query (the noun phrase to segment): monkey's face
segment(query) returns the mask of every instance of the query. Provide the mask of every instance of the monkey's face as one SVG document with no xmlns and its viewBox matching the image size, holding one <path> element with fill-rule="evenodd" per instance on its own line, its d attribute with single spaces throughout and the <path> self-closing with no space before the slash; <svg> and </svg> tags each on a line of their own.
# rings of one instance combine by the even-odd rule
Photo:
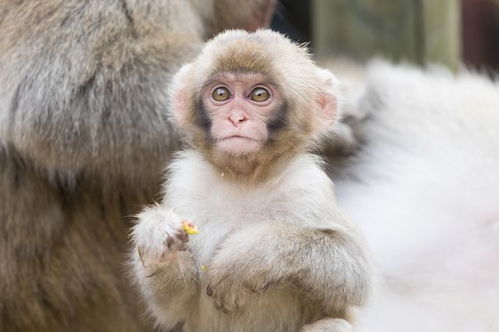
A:
<svg viewBox="0 0 499 332">
<path fill-rule="evenodd" d="M 284 126 L 286 110 L 284 104 L 282 95 L 277 87 L 260 74 L 246 73 L 242 74 L 222 73 L 210 80 L 201 93 L 201 107 L 196 111 L 204 113 L 197 116 L 209 118 L 210 124 L 206 129 L 215 149 L 220 153 L 239 156 L 258 152 L 267 142 L 277 134 L 278 130 Z"/>
<path fill-rule="evenodd" d="M 175 76 L 170 91 L 170 108 L 176 124 L 194 148 L 201 152 L 218 167 L 242 170 L 247 173 L 264 164 L 276 164 L 276 160 L 288 160 L 293 156 L 305 150 L 310 143 L 314 142 L 316 137 L 333 123 L 337 112 L 336 80 L 332 74 L 316 66 L 305 48 L 290 41 L 281 35 L 272 31 L 260 30 L 255 33 L 240 31 L 228 31 L 219 35 L 208 43 L 195 61 L 182 67 Z"/>
</svg>

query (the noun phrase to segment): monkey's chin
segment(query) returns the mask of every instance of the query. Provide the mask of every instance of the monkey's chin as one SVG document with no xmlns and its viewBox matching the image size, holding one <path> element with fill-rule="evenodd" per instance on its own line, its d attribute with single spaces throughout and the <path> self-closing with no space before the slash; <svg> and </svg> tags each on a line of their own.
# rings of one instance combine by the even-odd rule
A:
<svg viewBox="0 0 499 332">
<path fill-rule="evenodd" d="M 217 142 L 217 150 L 222 153 L 233 156 L 242 156 L 258 152 L 262 148 L 262 143 L 257 140 L 249 138 L 237 136 L 232 136 L 234 137 L 225 138 Z"/>
</svg>

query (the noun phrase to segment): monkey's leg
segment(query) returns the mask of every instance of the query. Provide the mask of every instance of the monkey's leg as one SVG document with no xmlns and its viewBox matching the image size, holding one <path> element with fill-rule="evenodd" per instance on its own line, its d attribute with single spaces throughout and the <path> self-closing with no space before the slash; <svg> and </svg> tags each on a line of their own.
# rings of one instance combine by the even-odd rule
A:
<svg viewBox="0 0 499 332">
<path fill-rule="evenodd" d="M 352 325 L 350 323 L 343 319 L 328 318 L 324 318 L 312 324 L 308 324 L 303 327 L 299 332 L 354 332 Z"/>
</svg>

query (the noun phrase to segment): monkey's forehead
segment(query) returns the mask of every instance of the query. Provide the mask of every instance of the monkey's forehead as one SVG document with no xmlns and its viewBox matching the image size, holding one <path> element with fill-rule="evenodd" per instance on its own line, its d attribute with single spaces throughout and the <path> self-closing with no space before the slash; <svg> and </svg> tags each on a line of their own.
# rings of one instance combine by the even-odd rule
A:
<svg viewBox="0 0 499 332">
<path fill-rule="evenodd" d="M 226 72 L 255 73 L 266 74 L 270 76 L 275 76 L 280 69 L 295 65 L 300 66 L 300 72 L 313 65 L 310 59 L 310 55 L 306 47 L 298 45 L 279 33 L 268 30 L 260 30 L 254 33 L 250 33 L 242 30 L 231 30 L 218 35 L 208 43 L 198 60 L 204 64 L 209 66 L 211 73 L 216 72 Z"/>
<path fill-rule="evenodd" d="M 213 72 L 251 73 L 270 75 L 272 74 L 272 59 L 259 44 L 253 43 L 246 41 L 239 41 L 241 42 L 231 44 L 220 50 L 219 54 L 215 58 L 213 64 Z"/>
</svg>

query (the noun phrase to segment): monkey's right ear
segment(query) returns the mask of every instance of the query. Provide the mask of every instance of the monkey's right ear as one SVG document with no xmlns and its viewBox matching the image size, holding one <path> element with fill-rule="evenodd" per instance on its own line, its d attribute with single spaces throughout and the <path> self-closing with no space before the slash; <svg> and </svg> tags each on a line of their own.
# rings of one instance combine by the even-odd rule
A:
<svg viewBox="0 0 499 332">
<path fill-rule="evenodd" d="M 330 128 L 337 118 L 340 106 L 339 99 L 339 81 L 329 70 L 323 69 L 319 71 L 319 76 L 321 81 L 320 94 L 318 101 L 318 111 L 317 118 L 319 123 L 317 129 L 319 132 Z"/>
<path fill-rule="evenodd" d="M 169 109 L 170 115 L 176 124 L 181 127 L 189 126 L 190 118 L 192 117 L 191 110 L 193 109 L 192 100 L 192 93 L 189 93 L 189 76 L 192 65 L 188 64 L 181 67 L 181 68 L 174 76 L 170 85 L 169 92 Z"/>
</svg>

